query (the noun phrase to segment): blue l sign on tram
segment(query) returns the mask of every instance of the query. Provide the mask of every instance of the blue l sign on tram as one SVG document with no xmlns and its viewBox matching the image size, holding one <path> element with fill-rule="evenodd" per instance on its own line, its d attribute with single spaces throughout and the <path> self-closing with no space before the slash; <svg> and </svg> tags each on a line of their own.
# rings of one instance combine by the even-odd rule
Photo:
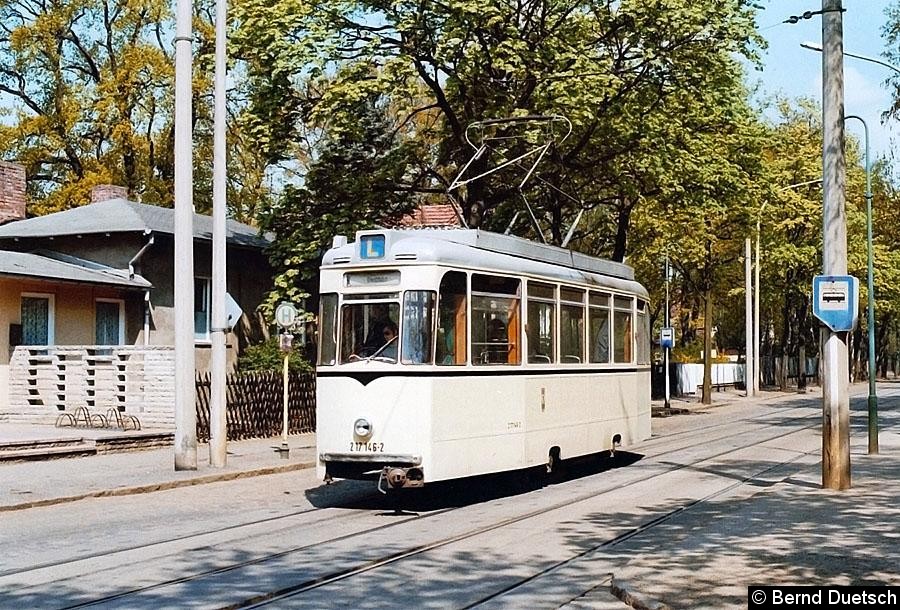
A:
<svg viewBox="0 0 900 610">
<path fill-rule="evenodd" d="M 816 318 L 835 332 L 849 332 L 855 328 L 858 320 L 858 306 L 859 282 L 857 278 L 848 275 L 840 276 L 830 276 L 820 275 L 813 278 L 813 312 Z"/>
<path fill-rule="evenodd" d="M 384 258 L 385 254 L 385 237 L 382 233 L 377 235 L 365 235 L 360 238 L 360 258 L 365 259 L 377 259 Z"/>
</svg>

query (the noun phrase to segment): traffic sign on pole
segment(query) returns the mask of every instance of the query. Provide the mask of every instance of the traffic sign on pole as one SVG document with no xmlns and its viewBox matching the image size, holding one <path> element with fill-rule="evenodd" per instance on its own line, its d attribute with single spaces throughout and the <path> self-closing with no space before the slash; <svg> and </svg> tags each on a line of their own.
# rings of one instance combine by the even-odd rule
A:
<svg viewBox="0 0 900 610">
<path fill-rule="evenodd" d="M 858 306 L 859 282 L 857 278 L 847 275 L 818 275 L 813 278 L 813 315 L 834 332 L 848 332 L 855 329 L 858 319 Z"/>
<path fill-rule="evenodd" d="M 662 327 L 660 333 L 660 343 L 662 348 L 666 349 L 670 349 L 674 347 L 674 327 Z"/>
<path fill-rule="evenodd" d="M 298 312 L 296 308 L 293 304 L 286 302 L 282 302 L 277 307 L 275 311 L 275 321 L 278 326 L 284 329 L 288 329 L 294 326 L 298 317 Z"/>
</svg>

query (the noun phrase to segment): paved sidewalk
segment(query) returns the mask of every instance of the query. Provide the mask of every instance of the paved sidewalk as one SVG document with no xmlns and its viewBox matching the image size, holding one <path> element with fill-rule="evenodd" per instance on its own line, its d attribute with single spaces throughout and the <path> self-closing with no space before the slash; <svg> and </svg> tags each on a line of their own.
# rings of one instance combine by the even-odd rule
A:
<svg viewBox="0 0 900 610">
<path fill-rule="evenodd" d="M 881 455 L 869 456 L 857 446 L 852 456 L 853 482 L 851 490 L 840 492 L 820 489 L 821 467 L 818 463 L 749 498 L 734 498 L 694 511 L 689 511 L 664 528 L 656 528 L 645 536 L 636 536 L 618 551 L 628 562 L 615 576 L 644 607 L 654 608 L 661 603 L 671 608 L 718 609 L 747 607 L 749 585 L 900 585 L 900 547 L 897 543 L 900 518 L 900 434 L 893 430 L 881 434 Z"/>
<path fill-rule="evenodd" d="M 852 488 L 845 491 L 824 490 L 821 486 L 821 457 L 771 486 L 760 481 L 755 492 L 752 488 L 684 512 L 664 525 L 638 535 L 616 548 L 617 558 L 625 564 L 614 574 L 613 587 L 636 608 L 710 609 L 747 608 L 749 585 L 900 585 L 900 398 L 893 384 L 879 384 L 879 455 L 867 455 L 866 410 L 866 385 L 854 384 L 851 388 L 851 454 Z M 766 403 L 792 401 L 789 394 L 772 392 L 762 394 Z M 822 395 L 817 387 L 805 396 L 814 399 Z M 690 401 L 687 406 L 696 410 L 709 407 Z M 729 402 L 753 400 L 735 396 Z"/>
<path fill-rule="evenodd" d="M 281 437 L 228 442 L 227 465 L 223 468 L 210 468 L 208 445 L 202 443 L 198 449 L 198 469 L 194 471 L 174 471 L 174 449 L 170 446 L 165 448 L 84 457 L 0 464 L 0 512 L 71 501 L 91 497 L 133 494 L 308 468 L 315 467 L 315 434 L 289 436 L 289 458 L 284 460 L 276 450 L 281 444 Z M 14 424 L 0 424 L 0 439 L 54 438 L 53 427 L 21 426 Z M 61 437 L 82 436 L 70 430 L 55 435 Z"/>
</svg>

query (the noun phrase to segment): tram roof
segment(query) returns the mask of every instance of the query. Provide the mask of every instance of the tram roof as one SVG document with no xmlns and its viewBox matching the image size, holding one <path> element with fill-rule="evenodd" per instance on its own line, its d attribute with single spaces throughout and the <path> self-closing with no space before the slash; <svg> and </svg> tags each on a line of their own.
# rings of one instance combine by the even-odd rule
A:
<svg viewBox="0 0 900 610">
<path fill-rule="evenodd" d="M 479 267 L 489 267 L 517 272 L 529 272 L 574 280 L 587 280 L 579 272 L 634 282 L 634 270 L 629 265 L 587 255 L 551 245 L 537 243 L 518 237 L 473 229 L 383 229 L 357 232 L 355 242 L 347 243 L 345 238 L 337 237 L 332 248 L 324 255 L 323 266 L 350 264 L 356 265 L 389 264 L 416 262 L 448 263 Z M 384 235 L 382 257 L 363 257 L 359 247 L 366 237 Z M 555 272 L 544 264 L 565 268 L 576 273 Z M 521 265 L 525 260 L 543 264 L 528 269 Z M 627 289 L 635 290 L 633 285 Z"/>
</svg>

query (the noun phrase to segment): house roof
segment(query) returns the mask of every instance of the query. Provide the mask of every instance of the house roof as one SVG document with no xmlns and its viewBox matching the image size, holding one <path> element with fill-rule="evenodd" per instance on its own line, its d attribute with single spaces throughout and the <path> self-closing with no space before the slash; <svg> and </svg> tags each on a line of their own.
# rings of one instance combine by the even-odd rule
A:
<svg viewBox="0 0 900 610">
<path fill-rule="evenodd" d="M 95 203 L 47 215 L 16 221 L 0 226 L 0 238 L 33 238 L 58 236 L 150 231 L 155 233 L 174 234 L 174 209 L 138 203 L 120 198 Z M 269 245 L 269 240 L 251 226 L 229 219 L 226 223 L 226 240 L 228 244 L 262 249 Z M 196 239 L 212 241 L 213 217 L 194 213 L 193 234 Z"/>
<path fill-rule="evenodd" d="M 460 223 L 455 210 L 451 204 L 439 204 L 435 205 L 422 205 L 399 221 L 398 226 L 411 228 L 420 227 L 459 227 Z"/>
<path fill-rule="evenodd" d="M 58 253 L 42 251 L 30 253 L 0 250 L 0 277 L 7 276 L 84 283 L 96 285 L 108 285 L 136 289 L 152 288 L 152 284 L 137 273 L 131 277 L 127 270 L 114 269 L 97 263 Z"/>
</svg>

